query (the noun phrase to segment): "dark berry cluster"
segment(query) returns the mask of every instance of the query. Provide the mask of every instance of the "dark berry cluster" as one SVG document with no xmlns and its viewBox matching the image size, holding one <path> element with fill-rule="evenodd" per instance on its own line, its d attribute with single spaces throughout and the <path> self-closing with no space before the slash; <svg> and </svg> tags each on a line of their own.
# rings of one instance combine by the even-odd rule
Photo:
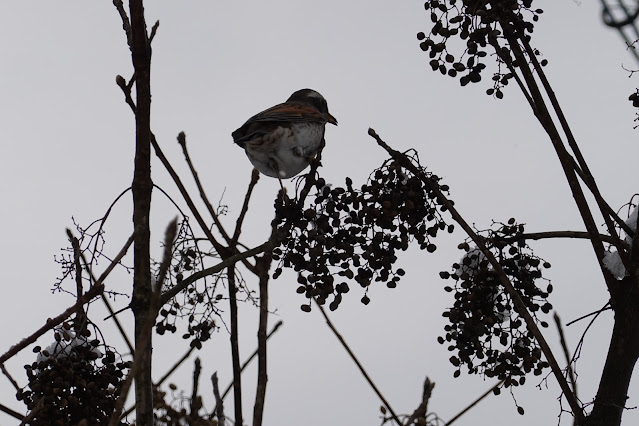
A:
<svg viewBox="0 0 639 426">
<path fill-rule="evenodd" d="M 29 381 L 27 388 L 18 392 L 17 399 L 22 400 L 33 414 L 31 425 L 107 424 L 111 418 L 120 389 L 121 384 L 130 366 L 130 362 L 123 362 L 113 350 L 107 348 L 97 339 L 89 340 L 83 335 L 77 335 L 69 329 L 61 328 L 55 331 L 56 343 L 43 350 L 36 345 L 34 352 L 39 354 L 37 361 L 25 367 Z"/>
<path fill-rule="evenodd" d="M 639 89 L 635 89 L 635 92 L 631 94 L 628 98 L 630 102 L 632 102 L 633 107 L 638 108 L 639 108 Z M 635 113 L 636 117 L 635 117 L 634 121 L 637 122 L 639 121 L 639 113 Z M 634 128 L 639 127 L 639 126 L 634 126 L 636 127 Z"/>
<path fill-rule="evenodd" d="M 190 346 L 198 349 L 202 349 L 202 343 L 210 339 L 213 331 L 217 328 L 216 323 L 209 317 L 213 314 L 212 307 L 206 309 L 206 312 L 202 313 L 195 310 L 201 304 L 207 305 L 209 303 L 204 303 L 204 298 L 195 297 L 196 299 L 190 298 L 189 306 L 183 307 L 176 301 L 160 309 L 156 326 L 156 331 L 159 335 L 163 335 L 168 331 L 172 333 L 177 333 L 176 320 L 178 316 L 187 318 L 188 323 L 186 331 L 182 336 L 183 339 L 191 339 Z M 192 294 L 196 292 L 192 287 L 186 290 L 187 294 Z M 180 313 L 183 309 L 191 312 L 185 315 Z"/>
<path fill-rule="evenodd" d="M 282 228 L 289 227 L 290 231 L 280 246 L 272 251 L 274 259 L 281 262 L 275 273 L 276 278 L 281 272 L 283 267 L 290 267 L 299 273 L 297 292 L 308 298 L 315 297 L 318 303 L 323 304 L 332 296 L 329 308 L 334 311 L 339 305 L 343 294 L 349 291 L 348 281 L 353 280 L 366 290 L 374 282 L 384 282 L 388 288 L 395 288 L 405 271 L 394 267 L 398 251 L 406 251 L 411 241 L 416 241 L 422 249 L 432 252 L 437 248 L 432 239 L 441 231 L 453 232 L 453 225 L 447 225 L 440 214 L 445 208 L 439 205 L 435 188 L 441 191 L 448 191 L 447 185 L 439 185 L 439 177 L 423 171 L 428 187 L 421 179 L 402 167 L 393 160 L 388 160 L 371 174 L 367 183 L 356 189 L 350 178 L 346 178 L 346 187 L 329 187 L 322 177 L 312 182 L 317 190 L 315 197 L 310 206 L 304 208 L 293 202 L 277 202 L 275 224 Z M 420 167 L 415 153 L 411 151 L 410 156 L 416 165 Z M 365 294 L 361 300 L 365 304 L 369 304 L 370 298 Z M 304 304 L 301 309 L 310 311 L 310 304 Z"/>
<path fill-rule="evenodd" d="M 178 331 L 177 322 L 178 318 L 187 320 L 186 332 L 181 336 L 185 339 L 191 339 L 191 346 L 200 349 L 203 342 L 209 340 L 216 326 L 215 318 L 218 314 L 216 303 L 223 297 L 217 292 L 216 281 L 212 284 L 205 278 L 193 284 L 174 298 L 160 309 L 155 327 L 158 334 L 162 335 L 167 332 L 174 333 Z M 171 268 L 164 291 L 168 290 L 183 280 L 187 276 L 204 268 L 204 258 L 210 254 L 200 251 L 187 219 L 183 218 L 174 246 Z M 159 271 L 159 263 L 155 263 L 155 268 Z"/>
<path fill-rule="evenodd" d="M 504 289 L 494 269 L 480 250 L 464 242 L 459 247 L 466 252 L 461 261 L 452 265 L 453 272 L 441 272 L 440 277 L 454 280 L 453 286 L 446 286 L 444 290 L 454 293 L 455 299 L 454 306 L 443 314 L 450 322 L 445 327 L 446 335 L 437 339 L 441 344 L 448 343 L 448 350 L 457 352 L 449 360 L 457 369 L 453 375 L 459 377 L 461 365 L 466 365 L 470 374 L 479 374 L 504 380 L 504 386 L 517 386 L 525 383 L 525 374 L 532 372 L 539 376 L 549 363 L 542 360 L 542 352 L 536 340 L 530 332 L 508 293 Z M 484 232 L 485 242 L 518 292 L 520 297 L 537 323 L 543 327 L 548 327 L 547 323 L 538 319 L 539 313 L 548 314 L 553 306 L 546 300 L 552 291 L 552 286 L 549 282 L 543 291 L 537 283 L 542 279 L 542 269 L 551 267 L 548 263 L 536 256 L 525 242 L 524 227 L 511 218 L 507 224 L 497 223 L 495 228 Z"/>
<path fill-rule="evenodd" d="M 459 77 L 462 86 L 481 81 L 483 71 L 486 67 L 485 59 L 488 54 L 487 50 L 496 53 L 498 69 L 492 74 L 493 87 L 486 92 L 500 99 L 504 96 L 502 89 L 514 75 L 506 64 L 518 65 L 513 60 L 507 43 L 503 43 L 504 25 L 510 31 L 521 36 L 533 32 L 534 24 L 528 20 L 537 21 L 539 14 L 544 12 L 540 9 L 531 9 L 533 0 L 427 0 L 424 5 L 430 16 L 433 26 L 428 36 L 423 31 L 417 34 L 421 50 L 429 53 L 431 69 L 454 78 Z M 451 38 L 459 37 L 465 44 L 461 53 L 453 53 Z M 547 64 L 544 59 L 542 65 Z"/>
</svg>

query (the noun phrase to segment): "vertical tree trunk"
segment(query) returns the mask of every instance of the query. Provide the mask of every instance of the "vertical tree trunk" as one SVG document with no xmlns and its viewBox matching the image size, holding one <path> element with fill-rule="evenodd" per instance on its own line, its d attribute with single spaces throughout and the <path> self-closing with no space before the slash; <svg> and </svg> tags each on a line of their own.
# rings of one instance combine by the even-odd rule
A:
<svg viewBox="0 0 639 426">
<path fill-rule="evenodd" d="M 262 426 L 266 388 L 268 379 L 267 370 L 267 328 L 269 311 L 268 310 L 268 298 L 269 270 L 272 259 L 272 253 L 268 252 L 256 260 L 256 268 L 259 278 L 259 307 L 260 311 L 259 318 L 259 326 L 257 334 L 258 342 L 258 373 L 256 394 L 254 407 L 253 426 Z"/>
<path fill-rule="evenodd" d="M 617 285 L 613 293 L 612 303 L 615 313 L 615 320 L 609 349 L 593 409 L 587 420 L 586 425 L 609 426 L 620 426 L 623 412 L 626 403 L 628 390 L 632 373 L 639 356 L 639 288 L 637 280 L 627 277 Z"/>
<path fill-rule="evenodd" d="M 235 417 L 234 421 L 236 425 L 243 426 L 242 394 L 241 385 L 241 369 L 239 349 L 238 313 L 237 304 L 237 289 L 235 279 L 235 266 L 230 266 L 227 271 L 229 294 L 231 324 L 230 337 L 232 357 L 233 377 L 233 384 Z"/>
<path fill-rule="evenodd" d="M 136 354 L 142 357 L 135 379 L 136 411 L 136 424 L 140 426 L 153 426 L 153 409 L 151 367 L 152 344 L 149 338 L 144 345 L 139 340 L 147 319 L 152 292 L 150 262 L 150 235 L 149 220 L 152 185 L 150 163 L 151 159 L 150 142 L 150 108 L 151 104 L 150 73 L 151 50 L 144 15 L 143 0 L 129 0 L 131 25 L 132 57 L 135 74 L 136 100 L 136 137 L 135 166 L 132 186 L 133 200 L 133 221 L 136 232 L 134 243 L 134 283 L 132 305 L 135 321 Z"/>
</svg>

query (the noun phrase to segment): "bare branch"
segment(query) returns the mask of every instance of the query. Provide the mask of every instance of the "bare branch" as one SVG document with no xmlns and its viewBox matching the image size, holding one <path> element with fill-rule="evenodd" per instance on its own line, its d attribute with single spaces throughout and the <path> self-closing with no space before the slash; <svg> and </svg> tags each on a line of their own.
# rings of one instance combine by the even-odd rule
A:
<svg viewBox="0 0 639 426">
<path fill-rule="evenodd" d="M 0 411 L 1 411 L 13 417 L 22 422 L 24 422 L 25 418 L 25 416 L 21 414 L 2 404 L 0 404 Z"/>
<path fill-rule="evenodd" d="M 510 23 L 500 22 L 511 50 L 522 73 L 535 105 L 534 112 L 536 117 L 548 135 L 557 155 L 576 204 L 587 231 L 592 235 L 591 243 L 609 291 L 611 292 L 617 281 L 609 270 L 604 266 L 603 261 L 605 250 L 602 242 L 598 237 L 598 229 L 580 184 L 573 165 L 575 161 L 566 149 L 559 133 L 545 103 L 544 98 L 518 41 L 523 37 L 517 37 Z"/>
<path fill-rule="evenodd" d="M 120 75 L 116 75 L 116 84 L 120 87 L 123 92 L 125 96 L 125 101 L 130 107 L 133 113 L 135 114 L 137 110 L 137 107 L 131 95 L 131 90 L 132 86 L 126 82 L 126 80 Z M 131 79 L 131 83 L 133 83 L 134 79 Z"/>
<path fill-rule="evenodd" d="M 179 176 L 175 171 L 161 149 L 153 133 L 151 136 L 151 143 L 154 148 L 156 155 L 160 160 L 173 180 L 199 225 L 216 251 L 220 254 L 222 258 L 226 258 L 234 254 L 234 249 L 226 247 L 219 243 L 200 214 L 188 192 L 184 186 Z M 252 272 L 254 272 L 254 266 L 247 261 L 243 264 Z"/>
<path fill-rule="evenodd" d="M 556 312 L 555 312 L 553 316 L 560 338 L 560 342 L 562 349 L 563 353 L 567 363 L 567 367 L 568 377 L 570 381 L 574 395 L 578 398 L 576 379 L 574 371 L 572 367 L 572 361 L 567 344 L 564 333 L 563 327 L 560 318 Z M 577 420 L 575 417 L 574 426 L 577 426 Z"/>
<path fill-rule="evenodd" d="M 165 304 L 169 300 L 181 291 L 187 288 L 192 283 L 200 279 L 217 273 L 228 267 L 233 265 L 242 260 L 259 254 L 274 247 L 274 243 L 272 241 L 268 241 L 260 245 L 244 252 L 236 254 L 227 258 L 218 264 L 208 268 L 204 269 L 193 274 L 178 283 L 178 284 L 162 294 L 160 301 L 161 304 Z"/>
<path fill-rule="evenodd" d="M 190 416 L 193 418 L 197 418 L 199 410 L 203 406 L 200 398 L 198 395 L 199 380 L 201 372 L 201 362 L 199 357 L 196 357 L 194 364 L 193 381 L 192 392 L 190 404 Z"/>
<path fill-rule="evenodd" d="M 105 295 L 101 293 L 101 298 L 105 306 L 110 314 L 108 318 L 112 318 L 119 332 L 126 344 L 131 354 L 134 354 L 134 349 L 132 344 L 127 334 L 119 320 L 116 315 L 109 301 Z M 85 263 L 86 265 L 86 260 Z"/>
<path fill-rule="evenodd" d="M 164 248 L 163 258 L 160 266 L 160 270 L 153 291 L 145 320 L 145 324 L 138 332 L 136 339 L 136 350 L 133 359 L 133 364 L 126 378 L 123 383 L 108 426 L 117 426 L 133 379 L 137 377 L 139 369 L 144 367 L 143 364 L 150 355 L 148 346 L 150 342 L 153 326 L 159 310 L 159 301 L 162 284 L 166 276 L 166 273 L 170 265 L 173 242 L 177 233 L 177 221 L 175 218 L 168 226 L 165 233 Z M 139 407 L 139 402 L 136 391 L 136 407 Z"/>
<path fill-rule="evenodd" d="M 113 0 L 113 4 L 114 4 L 121 18 L 123 26 L 123 29 L 125 32 L 127 40 L 127 43 L 130 49 L 132 48 L 132 42 L 131 27 L 130 22 L 124 7 L 122 0 Z"/>
<path fill-rule="evenodd" d="M 240 373 L 244 371 L 244 370 L 257 355 L 259 350 L 257 348 L 245 361 L 242 365 L 240 369 Z M 267 340 L 276 332 L 283 323 L 282 321 L 278 321 L 274 326 L 272 330 L 267 334 Z M 225 398 L 233 387 L 233 381 L 227 387 L 222 395 L 222 400 Z"/>
<path fill-rule="evenodd" d="M 83 294 L 82 271 L 82 266 L 80 261 L 81 253 L 79 241 L 76 237 L 72 235 L 71 231 L 67 228 L 67 235 L 71 242 L 73 251 L 75 270 L 76 292 L 76 297 L 78 298 Z M 76 317 L 75 328 L 76 332 L 80 332 L 86 326 L 87 320 L 82 304 L 76 311 Z"/>
<path fill-rule="evenodd" d="M 227 276 L 229 292 L 230 318 L 231 325 L 230 328 L 230 336 L 232 363 L 234 399 L 234 406 L 235 420 L 236 424 L 243 425 L 242 399 L 241 378 L 241 370 L 239 358 L 239 342 L 237 298 L 236 296 L 237 290 L 235 279 L 235 267 L 230 265 L 227 269 Z"/>
<path fill-rule="evenodd" d="M 257 352 L 258 354 L 258 373 L 254 409 L 253 426 L 262 426 L 264 405 L 267 382 L 267 339 L 268 307 L 268 293 L 269 271 L 272 261 L 271 253 L 268 251 L 256 261 L 256 268 L 259 279 L 259 325 L 257 334 L 258 344 Z M 276 232 L 275 226 L 272 233 Z"/>
<path fill-rule="evenodd" d="M 612 309 L 610 305 L 610 302 L 606 302 L 606 304 L 601 308 L 595 311 L 582 316 L 567 323 L 566 325 L 569 326 L 577 322 L 593 315 L 598 315 L 607 310 L 608 310 Z"/>
<path fill-rule="evenodd" d="M 153 26 L 151 30 L 151 32 L 149 36 L 149 44 L 152 42 L 156 34 L 160 24 L 160 23 L 159 19 Z"/>
<path fill-rule="evenodd" d="M 21 389 L 18 384 L 15 380 L 6 369 L 4 365 L 5 364 L 0 364 L 0 369 L 5 376 L 11 383 L 16 391 L 18 391 Z"/>
<path fill-rule="evenodd" d="M 614 243 L 626 268 L 629 266 L 626 252 L 621 239 L 617 233 L 613 223 L 609 214 L 610 208 L 603 198 L 596 184 L 594 177 L 590 171 L 577 143 L 557 98 L 546 76 L 544 71 L 526 37 L 520 37 L 525 50 L 535 70 L 541 81 L 545 91 L 558 118 L 561 126 L 567 138 L 567 142 L 574 154 L 582 172 L 580 176 L 584 181 L 594 197 L 606 224 L 608 232 L 614 240 Z"/>
<path fill-rule="evenodd" d="M 196 348 L 192 345 L 183 356 L 177 361 L 174 364 L 160 379 L 156 384 L 156 386 L 159 386 L 166 381 L 171 374 L 187 359 Z"/>
<path fill-rule="evenodd" d="M 225 417 L 223 409 L 223 401 L 220 395 L 219 391 L 218 382 L 217 371 L 213 373 L 211 378 L 213 387 L 214 396 L 216 403 L 216 408 L 214 412 L 217 417 L 218 421 L 218 425 L 225 425 Z"/>
<path fill-rule="evenodd" d="M 62 313 L 52 319 L 48 319 L 44 325 L 27 337 L 23 339 L 17 344 L 13 346 L 6 352 L 0 356 L 0 364 L 2 364 L 22 350 L 34 342 L 45 333 L 60 324 L 77 311 L 78 307 L 87 303 L 103 292 L 104 286 L 103 282 L 109 274 L 124 256 L 133 242 L 135 231 L 127 241 L 124 246 L 90 289 L 85 293 L 71 306 Z"/>
<path fill-rule="evenodd" d="M 351 358 L 355 363 L 363 376 L 380 400 L 391 414 L 391 417 L 398 426 L 402 426 L 402 424 L 395 412 L 374 383 L 364 368 L 341 335 L 337 330 L 329 318 L 322 306 L 313 298 L 328 326 L 340 342 Z"/>
<path fill-rule="evenodd" d="M 246 214 L 248 210 L 249 201 L 252 194 L 253 190 L 259 179 L 260 175 L 259 171 L 254 168 L 251 175 L 251 180 L 245 196 L 244 202 L 236 223 L 234 234 L 232 238 L 233 241 L 238 242 L 243 222 Z"/>
<path fill-rule="evenodd" d="M 261 253 L 274 247 L 274 241 L 267 241 L 265 243 L 241 253 L 236 254 L 213 266 L 199 271 L 187 277 L 170 289 L 160 295 L 160 305 L 163 305 L 170 300 L 180 292 L 188 287 L 189 285 L 202 278 L 213 275 L 231 266 L 244 259 L 258 255 Z M 129 309 L 130 305 L 111 314 L 108 318 L 116 315 Z"/>
<path fill-rule="evenodd" d="M 209 200 L 199 178 L 199 176 L 191 160 L 187 147 L 186 140 L 186 136 L 184 132 L 180 132 L 177 138 L 178 142 L 182 149 L 183 154 L 198 189 L 200 196 L 220 233 L 227 243 L 230 245 L 231 239 L 222 225 L 216 212 Z"/>
<path fill-rule="evenodd" d="M 447 422 L 446 421 L 446 426 L 449 426 L 459 419 L 463 415 L 471 409 L 476 405 L 482 400 L 489 395 L 496 389 L 500 387 L 503 382 L 504 381 L 500 381 L 480 396 L 470 404 L 452 418 Z"/>
<path fill-rule="evenodd" d="M 559 238 L 584 239 L 589 240 L 592 238 L 591 233 L 580 231 L 544 231 L 546 232 L 526 233 L 520 234 L 513 237 L 505 238 L 501 239 L 504 241 L 531 240 L 537 240 Z M 614 238 L 608 235 L 599 234 L 599 238 L 603 241 L 613 244 Z"/>
</svg>

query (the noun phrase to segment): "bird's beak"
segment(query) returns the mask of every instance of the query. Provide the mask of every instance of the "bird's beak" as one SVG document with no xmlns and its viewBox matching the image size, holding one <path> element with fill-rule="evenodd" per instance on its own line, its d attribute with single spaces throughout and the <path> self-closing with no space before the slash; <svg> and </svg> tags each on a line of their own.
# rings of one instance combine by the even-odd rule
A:
<svg viewBox="0 0 639 426">
<path fill-rule="evenodd" d="M 337 126 L 338 123 L 336 118 L 331 115 L 331 114 L 327 112 L 326 114 L 327 122 Z"/>
</svg>

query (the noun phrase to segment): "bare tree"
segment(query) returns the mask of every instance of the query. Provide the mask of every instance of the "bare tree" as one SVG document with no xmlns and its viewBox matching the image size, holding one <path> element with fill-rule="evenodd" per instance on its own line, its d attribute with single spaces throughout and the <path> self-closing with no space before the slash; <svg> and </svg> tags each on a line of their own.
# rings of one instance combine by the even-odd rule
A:
<svg viewBox="0 0 639 426">
<path fill-rule="evenodd" d="M 269 282 L 287 268 L 296 271 L 302 311 L 311 312 L 315 306 L 381 402 L 382 422 L 401 426 L 445 424 L 428 405 L 436 384 L 425 379 L 420 403 L 411 414 L 395 411 L 329 317 L 325 307 L 334 312 L 356 283 L 362 290 L 361 303 L 368 304 L 371 285 L 396 286 L 406 272 L 395 265 L 399 254 L 413 244 L 428 253 L 436 251 L 436 238 L 461 227 L 466 237 L 459 246 L 464 258 L 440 275 L 456 298 L 444 315 L 449 321 L 439 342 L 448 346 L 457 378 L 465 367 L 468 372 L 497 380 L 491 388 L 446 424 L 451 424 L 486 396 L 525 385 L 527 377 L 550 370 L 561 391 L 575 425 L 620 425 L 631 376 L 639 354 L 639 282 L 639 239 L 635 237 L 638 219 L 623 220 L 603 198 L 543 69 L 545 62 L 531 43 L 531 32 L 542 11 L 532 8 L 532 0 L 429 0 L 424 3 L 432 21 L 430 31 L 417 33 L 421 49 L 429 54 L 432 70 L 459 79 L 462 86 L 480 82 L 490 66 L 494 67 L 488 95 L 501 100 L 508 83 L 515 82 L 551 142 L 587 231 L 525 233 L 525 226 L 512 218 L 496 222 L 486 230 L 476 230 L 450 200 L 449 186 L 421 164 L 417 150 L 398 152 L 373 129 L 368 129 L 371 139 L 388 157 L 359 187 L 347 176 L 344 186 L 330 185 L 320 176 L 321 152 L 311 161 L 309 171 L 298 179 L 293 193 L 278 192 L 268 240 L 250 249 L 239 240 L 259 173 L 253 172 L 232 233 L 227 231 L 219 219 L 224 212 L 211 204 L 189 153 L 185 133 L 176 136 L 205 211 L 200 209 L 151 130 L 151 46 L 160 22 L 147 29 L 143 0 L 130 0 L 127 12 L 121 0 L 114 0 L 131 53 L 133 72 L 129 79 L 115 78 L 135 119 L 135 151 L 133 180 L 98 221 L 67 233 L 71 247 L 60 261 L 66 278 L 73 278 L 77 302 L 0 356 L 0 367 L 28 407 L 25 416 L 0 404 L 0 409 L 27 424 L 49 424 L 53 419 L 64 424 L 126 424 L 133 409 L 137 425 L 167 424 L 214 425 L 232 421 L 239 426 L 245 424 L 241 376 L 247 364 L 257 357 L 257 385 L 251 425 L 262 426 L 268 379 L 267 341 L 282 323 L 277 323 L 268 334 Z M 603 308 L 615 311 L 615 323 L 600 385 L 589 413 L 578 395 L 573 367 L 579 350 L 572 357 L 562 335 L 564 366 L 547 342 L 542 329 L 547 327 L 552 285 L 542 274 L 551 265 L 533 252 L 527 241 L 548 238 L 580 238 L 590 241 L 611 299 Z M 195 359 L 191 393 L 185 408 L 178 409 L 159 386 L 219 328 L 217 302 L 228 300 L 233 382 L 221 393 L 216 373 L 212 376 L 213 395 L 202 395 L 200 384 L 202 360 Z M 130 307 L 135 317 L 134 343 L 130 342 L 109 301 L 105 278 L 120 264 L 133 245 L 133 282 Z M 131 236 L 96 279 L 97 259 L 107 258 L 102 231 L 112 206 L 130 190 L 133 200 L 133 229 Z M 182 325 L 190 346 L 161 380 L 152 382 L 152 334 L 176 333 Z M 178 218 L 166 227 L 161 260 L 151 259 L 150 201 L 154 189 L 174 203 Z M 250 299 L 260 309 L 256 349 L 242 364 L 239 342 L 238 304 Z M 128 359 L 106 343 L 95 320 L 87 313 L 87 305 L 101 298 L 131 352 Z M 34 347 L 39 359 L 27 368 L 29 385 L 21 387 L 3 364 L 51 330 L 57 342 L 48 348 Z M 153 152 L 172 179 L 180 198 L 176 201 L 153 183 L 150 166 Z M 128 392 L 135 380 L 135 405 L 125 408 Z M 224 410 L 224 399 L 233 390 L 233 410 Z M 601 234 L 596 223 L 599 215 L 606 224 L 606 234 Z M 245 276 L 252 276 L 256 282 L 256 298 Z M 212 411 L 205 412 L 203 399 L 214 400 Z M 462 40 L 461 53 L 455 53 L 456 38 Z"/>
</svg>

